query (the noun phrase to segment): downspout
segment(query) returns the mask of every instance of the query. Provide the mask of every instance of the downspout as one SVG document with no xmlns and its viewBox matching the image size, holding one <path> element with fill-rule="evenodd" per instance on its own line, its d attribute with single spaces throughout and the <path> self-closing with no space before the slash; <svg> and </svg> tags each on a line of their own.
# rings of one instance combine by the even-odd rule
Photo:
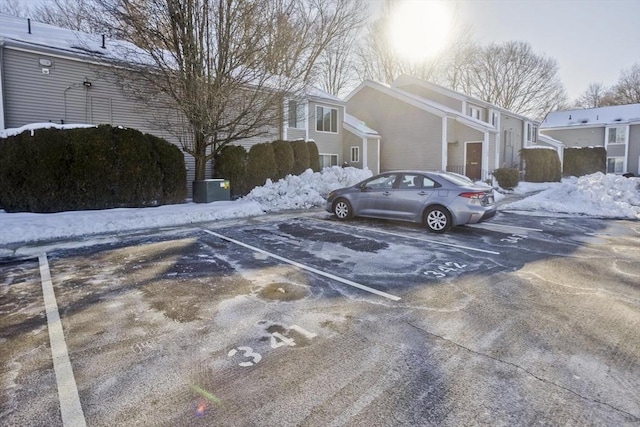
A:
<svg viewBox="0 0 640 427">
<path fill-rule="evenodd" d="M 309 103 L 308 98 L 305 102 L 304 106 L 305 124 L 306 122 L 305 131 L 305 141 L 309 141 L 309 134 L 310 122 L 309 107 Z"/>
<path fill-rule="evenodd" d="M 4 130 L 6 128 L 5 125 L 4 99 L 4 75 L 3 71 L 4 67 L 4 43 L 5 45 L 4 39 L 0 38 L 0 130 Z"/>
<path fill-rule="evenodd" d="M 288 102 L 285 98 L 283 101 L 283 112 L 282 129 L 281 136 L 282 140 L 287 141 L 288 139 L 288 119 L 289 117 Z"/>
</svg>

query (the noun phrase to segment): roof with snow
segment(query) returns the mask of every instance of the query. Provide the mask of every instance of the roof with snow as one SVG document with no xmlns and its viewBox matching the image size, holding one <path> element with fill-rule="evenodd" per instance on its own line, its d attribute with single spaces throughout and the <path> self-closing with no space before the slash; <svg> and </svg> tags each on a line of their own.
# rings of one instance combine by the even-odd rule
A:
<svg viewBox="0 0 640 427">
<path fill-rule="evenodd" d="M 5 43 L 27 47 L 38 48 L 43 50 L 54 51 L 73 55 L 88 56 L 94 58 L 102 56 L 106 58 L 120 58 L 122 53 L 117 50 L 137 51 L 141 54 L 145 54 L 134 45 L 125 41 L 106 38 L 103 46 L 102 35 L 88 33 L 62 28 L 28 19 L 0 13 L 0 39 Z"/>
<path fill-rule="evenodd" d="M 352 128 L 357 132 L 363 135 L 370 136 L 379 136 L 378 132 L 368 127 L 364 122 L 353 116 L 345 112 L 344 119 L 344 124 Z"/>
<path fill-rule="evenodd" d="M 581 127 L 604 126 L 620 124 L 640 123 L 640 104 L 629 104 L 603 107 L 589 109 L 569 110 L 552 112 L 547 115 L 540 127 L 542 129 L 572 127 Z"/>
</svg>

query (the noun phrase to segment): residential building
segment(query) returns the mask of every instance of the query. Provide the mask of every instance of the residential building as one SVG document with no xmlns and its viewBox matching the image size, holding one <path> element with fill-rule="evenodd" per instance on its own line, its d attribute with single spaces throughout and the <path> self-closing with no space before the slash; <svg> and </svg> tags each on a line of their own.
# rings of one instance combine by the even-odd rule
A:
<svg viewBox="0 0 640 427">
<path fill-rule="evenodd" d="M 133 100 L 113 81 L 111 65 L 95 58 L 113 56 L 117 47 L 124 42 L 61 28 L 0 13 L 0 130 L 20 127 L 27 124 L 45 122 L 61 123 L 104 124 L 133 128 L 160 136 L 179 146 L 178 138 L 154 125 L 156 112 Z M 286 99 L 281 116 L 283 120 L 270 126 L 268 133 L 259 137 L 242 140 L 236 143 L 248 149 L 254 144 L 282 139 L 316 141 L 323 166 L 340 165 L 346 162 L 363 167 L 378 164 L 377 153 L 380 138 L 371 129 L 353 125 L 359 121 L 354 118 L 345 121 L 345 102 L 316 88 L 309 88 L 300 99 Z M 195 160 L 185 153 L 188 183 L 195 179 Z M 206 169 L 207 178 L 211 176 L 211 164 Z M 190 193 L 192 185 L 186 185 Z"/>
<path fill-rule="evenodd" d="M 541 134 L 561 141 L 567 147 L 604 147 L 607 153 L 606 166 L 606 172 L 618 174 L 629 173 L 640 176 L 640 104 L 628 104 L 626 105 L 610 106 L 588 109 L 558 111 L 549 113 L 540 126 Z"/>
</svg>

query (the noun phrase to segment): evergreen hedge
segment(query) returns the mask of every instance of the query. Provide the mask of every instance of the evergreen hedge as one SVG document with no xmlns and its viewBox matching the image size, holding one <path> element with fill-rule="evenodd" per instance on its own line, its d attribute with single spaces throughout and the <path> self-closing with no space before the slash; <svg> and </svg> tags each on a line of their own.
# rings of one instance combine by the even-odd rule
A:
<svg viewBox="0 0 640 427">
<path fill-rule="evenodd" d="M 493 171 L 494 176 L 498 182 L 499 187 L 509 190 L 514 188 L 518 186 L 519 180 L 519 170 L 510 168 L 500 168 Z"/>
<path fill-rule="evenodd" d="M 575 147 L 571 148 L 565 148 L 563 162 L 563 176 L 575 176 L 577 177 L 594 173 L 599 172 L 605 173 L 606 169 L 606 158 L 607 154 L 604 147 Z"/>
<path fill-rule="evenodd" d="M 96 128 L 62 129 L 40 129 L 33 132 L 29 131 L 0 140 L 0 205 L 8 212 L 54 212 L 72 210 L 101 209 L 119 207 L 142 207 L 184 202 L 186 195 L 186 172 L 183 153 L 174 145 L 157 137 L 134 130 L 103 125 Z"/>
<path fill-rule="evenodd" d="M 246 181 L 247 177 L 247 152 L 242 146 L 232 145 L 226 145 L 215 158 L 214 171 L 214 178 L 223 178 L 230 181 L 230 189 L 231 197 L 235 198 L 243 196 L 247 194 L 249 190 L 248 185 Z"/>
<path fill-rule="evenodd" d="M 291 141 L 291 145 L 293 149 L 294 157 L 294 165 L 292 171 L 292 175 L 299 175 L 306 171 L 310 166 L 310 155 L 308 145 L 304 140 L 299 140 L 295 141 Z"/>
<path fill-rule="evenodd" d="M 307 144 L 308 146 L 310 165 L 309 167 L 315 172 L 320 172 L 320 160 L 318 147 L 314 141 L 309 141 Z"/>
<path fill-rule="evenodd" d="M 282 140 L 277 140 L 272 143 L 274 152 L 277 162 L 277 173 L 274 180 L 282 179 L 293 172 L 294 162 L 294 154 L 292 146 L 290 142 Z"/>
<path fill-rule="evenodd" d="M 528 148 L 520 151 L 521 157 L 525 162 L 525 181 L 530 182 L 559 182 L 561 179 L 561 165 L 557 151 L 551 149 L 541 148 Z"/>
<path fill-rule="evenodd" d="M 278 173 L 278 168 L 272 143 L 260 143 L 252 146 L 249 151 L 247 158 L 247 181 L 250 189 L 251 188 L 264 185 L 267 179 L 269 178 L 273 179 Z"/>
</svg>

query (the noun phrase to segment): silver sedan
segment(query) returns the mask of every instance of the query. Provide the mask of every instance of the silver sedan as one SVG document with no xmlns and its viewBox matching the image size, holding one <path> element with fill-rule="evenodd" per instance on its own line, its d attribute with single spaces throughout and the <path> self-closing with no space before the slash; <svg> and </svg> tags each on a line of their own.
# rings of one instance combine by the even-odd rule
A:
<svg viewBox="0 0 640 427">
<path fill-rule="evenodd" d="M 332 191 L 327 198 L 326 210 L 335 214 L 338 219 L 346 220 L 356 216 L 407 221 L 425 224 L 428 230 L 438 233 L 444 232 L 453 226 L 478 223 L 495 216 L 496 208 L 492 189 L 476 185 L 465 177 L 445 172 L 399 171 L 393 171 L 374 176 L 353 186 Z"/>
</svg>

